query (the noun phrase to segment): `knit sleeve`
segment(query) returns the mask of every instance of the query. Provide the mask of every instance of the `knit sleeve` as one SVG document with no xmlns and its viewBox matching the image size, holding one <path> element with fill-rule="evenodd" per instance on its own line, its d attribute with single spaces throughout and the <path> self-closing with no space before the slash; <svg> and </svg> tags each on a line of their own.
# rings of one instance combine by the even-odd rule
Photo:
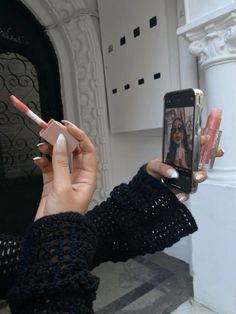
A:
<svg viewBox="0 0 236 314">
<path fill-rule="evenodd" d="M 16 274 L 18 266 L 20 253 L 20 247 L 22 239 L 21 237 L 6 235 L 0 235 L 0 299 L 6 299 L 8 291 L 11 287 L 14 281 Z"/>
<path fill-rule="evenodd" d="M 87 314 L 93 313 L 92 304 L 95 297 L 98 284 L 98 279 L 89 272 L 96 248 L 96 229 L 94 225 L 88 218 L 76 213 L 63 213 L 42 218 L 35 222 L 29 229 L 26 234 L 22 248 L 22 256 L 14 285 L 9 294 L 9 302 L 12 313 L 20 314 L 54 313 L 60 314 L 64 313 Z"/>
<path fill-rule="evenodd" d="M 87 213 L 87 214 L 97 227 L 97 232 L 98 246 L 95 257 L 93 267 L 104 261 L 124 261 L 135 256 L 160 251 L 171 246 L 183 237 L 192 233 L 197 230 L 197 226 L 190 212 L 184 204 L 179 201 L 176 197 L 165 185 L 148 174 L 144 165 L 135 177 L 127 184 L 122 184 L 115 188 L 107 200 Z"/>
</svg>

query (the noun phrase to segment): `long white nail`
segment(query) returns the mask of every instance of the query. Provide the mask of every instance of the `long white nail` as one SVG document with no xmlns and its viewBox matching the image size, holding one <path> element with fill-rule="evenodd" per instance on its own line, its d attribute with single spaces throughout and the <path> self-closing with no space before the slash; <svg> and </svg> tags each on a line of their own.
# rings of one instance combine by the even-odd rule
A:
<svg viewBox="0 0 236 314">
<path fill-rule="evenodd" d="M 33 158 L 34 162 L 36 160 L 40 160 L 42 158 L 38 156 L 37 156 Z"/>
<path fill-rule="evenodd" d="M 57 139 L 56 146 L 57 152 L 61 153 L 65 153 L 67 151 L 66 140 L 65 136 L 61 133 L 60 133 Z"/>
<path fill-rule="evenodd" d="M 179 176 L 178 172 L 174 169 L 170 169 L 170 167 L 166 172 L 166 177 L 171 178 L 171 179 L 174 178 L 178 178 Z"/>
<path fill-rule="evenodd" d="M 188 200 L 188 197 L 187 196 L 182 194 L 179 194 L 175 196 L 177 196 L 177 197 L 180 202 L 184 202 Z"/>
<path fill-rule="evenodd" d="M 195 176 L 196 180 L 196 181 L 200 182 L 204 181 L 205 177 L 202 173 L 196 174 L 196 178 Z"/>
<path fill-rule="evenodd" d="M 38 143 L 37 146 L 38 147 L 45 145 L 47 143 L 40 142 L 42 143 Z"/>
</svg>

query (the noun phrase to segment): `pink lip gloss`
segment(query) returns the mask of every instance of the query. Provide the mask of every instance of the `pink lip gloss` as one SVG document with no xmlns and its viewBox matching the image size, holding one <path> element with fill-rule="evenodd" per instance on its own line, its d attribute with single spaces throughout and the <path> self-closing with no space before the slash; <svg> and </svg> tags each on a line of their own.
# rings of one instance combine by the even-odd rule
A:
<svg viewBox="0 0 236 314">
<path fill-rule="evenodd" d="M 41 127 L 41 131 L 39 133 L 42 138 L 52 145 L 54 145 L 55 144 L 60 133 L 61 133 L 65 136 L 67 144 L 67 149 L 68 153 L 70 153 L 75 150 L 75 149 L 79 144 L 79 142 L 69 133 L 67 131 L 66 127 L 61 124 L 53 119 L 52 119 L 47 123 L 38 116 L 33 112 L 22 102 L 16 97 L 12 95 L 9 97 L 12 104 L 19 110 L 25 114 Z"/>
<path fill-rule="evenodd" d="M 203 130 L 203 134 L 209 136 L 209 139 L 206 144 L 204 144 L 201 150 L 201 160 L 200 162 L 203 167 L 210 164 L 209 168 L 213 167 L 214 160 L 215 158 L 214 153 L 214 149 L 217 149 L 219 143 L 220 137 L 219 131 L 221 120 L 222 114 L 222 110 L 217 108 L 214 108 L 209 112 L 205 128 Z"/>
<path fill-rule="evenodd" d="M 13 95 L 12 95 L 9 97 L 12 104 L 19 110 L 25 114 L 30 118 L 37 124 L 42 128 L 47 128 L 48 126 L 48 124 L 44 121 L 27 107 L 26 105 Z"/>
</svg>

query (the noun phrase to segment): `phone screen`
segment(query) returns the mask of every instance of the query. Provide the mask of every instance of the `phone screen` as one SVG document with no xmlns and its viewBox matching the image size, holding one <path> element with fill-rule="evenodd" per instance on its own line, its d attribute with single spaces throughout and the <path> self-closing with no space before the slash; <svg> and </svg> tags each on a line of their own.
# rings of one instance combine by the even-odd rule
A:
<svg viewBox="0 0 236 314">
<path fill-rule="evenodd" d="M 187 192 L 191 191 L 192 183 L 193 146 L 194 129 L 195 97 L 193 90 L 184 90 L 182 91 L 168 93 L 165 98 L 164 113 L 164 122 L 163 145 L 163 162 L 172 166 L 179 172 L 179 179 L 164 180 L 177 188 Z"/>
<path fill-rule="evenodd" d="M 192 156 L 193 150 L 192 146 L 193 126 L 193 121 L 194 107 L 181 107 L 177 108 L 165 108 L 165 143 L 164 148 L 165 162 L 183 170 L 191 171 L 192 167 Z"/>
</svg>

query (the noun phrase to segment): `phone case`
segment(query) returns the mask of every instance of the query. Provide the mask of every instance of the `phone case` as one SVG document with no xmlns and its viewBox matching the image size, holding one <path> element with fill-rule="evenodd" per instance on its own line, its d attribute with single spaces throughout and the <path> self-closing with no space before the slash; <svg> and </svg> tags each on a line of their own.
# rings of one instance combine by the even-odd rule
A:
<svg viewBox="0 0 236 314">
<path fill-rule="evenodd" d="M 201 115 L 202 117 L 203 103 L 203 93 L 202 91 L 198 89 L 194 89 L 196 100 L 195 112 L 194 131 L 194 136 L 193 155 L 193 168 L 192 166 L 193 171 L 197 171 L 199 166 L 200 161 L 201 147 L 201 136 L 202 126 L 201 124 L 202 120 Z M 192 186 L 191 193 L 193 193 L 197 191 L 198 184 L 193 180 L 192 181 Z"/>
<path fill-rule="evenodd" d="M 184 108 L 190 107 L 193 108 L 193 106 L 187 106 L 183 101 L 186 97 L 194 96 L 194 100 L 190 100 L 194 102 L 194 119 L 192 122 L 192 128 L 191 137 L 192 135 L 191 165 L 184 175 L 184 168 L 176 169 L 179 170 L 180 176 L 178 179 L 171 179 L 163 178 L 163 181 L 169 186 L 171 186 L 180 190 L 180 192 L 194 193 L 197 189 L 197 183 L 195 183 L 192 177 L 193 171 L 196 171 L 198 168 L 200 159 L 200 155 L 201 127 L 201 117 L 203 106 L 203 92 L 198 89 L 187 89 L 185 90 L 181 90 L 170 92 L 165 95 L 165 104 L 163 126 L 164 126 L 163 137 L 163 162 L 166 162 L 165 157 L 166 151 L 164 152 L 166 132 L 164 124 L 165 122 L 165 109 L 171 109 L 175 110 L 179 107 Z M 182 147 L 177 147 L 175 155 L 183 153 Z M 177 104 L 177 100 L 181 99 L 180 105 Z M 171 105 L 167 106 L 168 101 Z M 182 102 L 183 102 L 183 106 L 181 106 Z M 179 168 L 176 165 L 175 168 Z M 192 169 L 192 171 L 189 170 Z"/>
</svg>

